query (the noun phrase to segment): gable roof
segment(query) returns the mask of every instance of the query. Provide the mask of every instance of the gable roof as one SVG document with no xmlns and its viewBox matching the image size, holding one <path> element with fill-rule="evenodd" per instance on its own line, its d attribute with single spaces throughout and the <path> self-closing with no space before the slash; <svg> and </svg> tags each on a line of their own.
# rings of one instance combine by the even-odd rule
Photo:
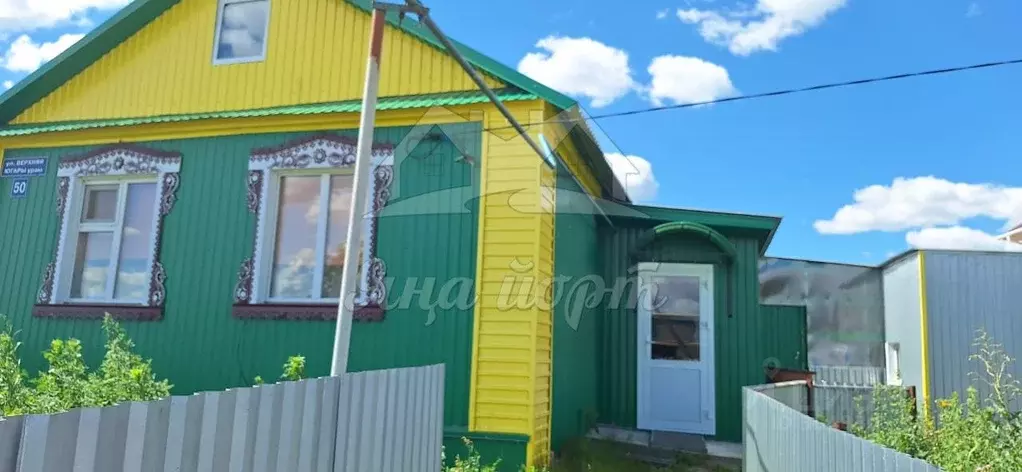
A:
<svg viewBox="0 0 1022 472">
<path fill-rule="evenodd" d="M 135 0 L 122 9 L 54 59 L 48 62 L 0 96 L 0 122 L 8 123 L 35 103 L 51 93 L 162 14 L 181 0 Z"/>
<path fill-rule="evenodd" d="M 34 125 L 18 126 L 7 125 L 24 111 L 56 90 L 181 1 L 177 0 L 134 0 L 68 49 L 19 82 L 0 96 L 0 137 L 111 126 L 125 126 L 137 124 L 140 119 L 147 123 L 217 118 L 200 113 L 183 116 L 150 117 L 103 120 L 88 120 L 84 122 L 39 123 Z M 469 63 L 482 72 L 500 80 L 524 93 L 515 96 L 520 100 L 530 97 L 541 99 L 562 110 L 574 109 L 578 105 L 575 100 L 540 83 L 458 41 L 451 39 L 453 43 Z M 588 130 L 580 131 L 576 129 L 570 134 L 596 173 L 598 180 L 610 196 L 625 195 L 620 184 L 612 172 L 597 142 Z M 407 18 L 401 20 L 396 12 L 390 12 L 386 19 L 389 24 L 443 52 L 445 48 L 428 29 L 417 21 Z M 347 108 L 348 104 L 302 104 L 270 110 L 249 110 L 249 116 L 262 116 L 268 113 L 281 111 L 292 114 L 310 113 L 305 108 L 312 107 L 322 113 L 337 112 L 336 107 Z M 345 2 L 367 13 L 371 13 L 372 0 L 336 0 Z M 622 200 L 628 202 L 626 195 Z"/>
<path fill-rule="evenodd" d="M 181 0 L 134 0 L 67 50 L 18 83 L 0 97 L 0 123 L 8 123 L 28 108 L 51 93 L 178 3 Z M 576 104 L 575 100 L 537 82 L 509 67 L 459 42 L 452 40 L 460 52 L 474 67 L 526 92 L 534 95 L 562 109 L 568 109 Z M 416 21 L 407 18 L 399 22 L 397 12 L 386 15 L 388 23 L 432 46 L 443 50 L 443 46 L 427 28 Z M 337 0 L 346 2 L 364 11 L 371 12 L 371 0 Z"/>
</svg>

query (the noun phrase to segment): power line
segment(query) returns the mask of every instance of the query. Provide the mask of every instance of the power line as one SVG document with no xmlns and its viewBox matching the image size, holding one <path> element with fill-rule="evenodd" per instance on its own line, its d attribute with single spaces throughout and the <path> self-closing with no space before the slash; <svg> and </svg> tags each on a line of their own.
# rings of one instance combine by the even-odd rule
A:
<svg viewBox="0 0 1022 472">
<path fill-rule="evenodd" d="M 729 97 L 699 102 L 671 105 L 592 116 L 589 118 L 595 120 L 617 117 L 635 115 L 660 111 L 695 107 L 721 103 L 795 94 L 799 93 L 852 86 L 918 77 L 946 74 L 950 73 L 1012 65 L 1022 64 L 1022 58 L 1003 61 L 993 62 L 957 67 L 931 70 L 833 83 L 754 94 Z"/>
<path fill-rule="evenodd" d="M 704 101 L 645 108 L 598 115 L 589 115 L 588 120 L 594 121 L 611 118 L 624 117 L 669 110 L 689 108 L 724 103 L 796 94 L 800 93 L 853 86 L 912 78 L 945 74 L 1004 66 L 1022 64 L 1022 58 L 956 67 L 915 72 L 839 82 L 753 94 L 728 97 Z M 571 123 L 575 120 L 554 120 L 521 125 L 527 127 L 549 124 L 564 123 Z M 493 131 L 513 129 L 512 125 L 486 128 L 482 131 Z"/>
</svg>

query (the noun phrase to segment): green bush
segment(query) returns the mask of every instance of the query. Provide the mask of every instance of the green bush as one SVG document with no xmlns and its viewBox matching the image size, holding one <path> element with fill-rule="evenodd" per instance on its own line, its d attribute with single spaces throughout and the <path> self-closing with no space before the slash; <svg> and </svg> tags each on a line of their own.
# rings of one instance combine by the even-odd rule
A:
<svg viewBox="0 0 1022 472">
<path fill-rule="evenodd" d="M 874 391 L 874 408 L 869 428 L 853 427 L 852 432 L 876 443 L 925 460 L 950 472 L 982 471 L 986 472 L 1022 470 L 1022 418 L 1010 409 L 1013 402 L 1022 399 L 1022 385 L 1008 373 L 1014 360 L 1004 352 L 1003 347 L 981 331 L 975 343 L 977 354 L 969 357 L 980 364 L 982 372 L 972 374 L 973 385 L 968 388 L 964 405 L 956 392 L 951 398 L 937 400 L 934 405 L 922 405 L 927 411 L 914 415 L 915 401 L 906 398 L 903 389 L 883 386 Z M 977 383 L 990 393 L 981 398 Z"/>
<path fill-rule="evenodd" d="M 53 340 L 49 349 L 42 354 L 48 363 L 48 369 L 32 379 L 23 371 L 18 353 L 20 346 L 10 325 L 0 332 L 0 411 L 5 416 L 25 414 L 50 414 L 86 407 L 102 407 L 130 401 L 150 401 L 170 396 L 171 385 L 165 380 L 157 380 L 152 370 L 151 362 L 133 352 L 134 345 L 123 328 L 107 315 L 102 323 L 106 338 L 104 358 L 98 370 L 90 373 L 83 359 L 81 342 L 75 339 Z"/>
<path fill-rule="evenodd" d="M 305 372 L 306 360 L 304 356 L 290 356 L 283 367 L 283 373 L 280 380 L 287 381 L 298 381 L 305 378 Z"/>
</svg>

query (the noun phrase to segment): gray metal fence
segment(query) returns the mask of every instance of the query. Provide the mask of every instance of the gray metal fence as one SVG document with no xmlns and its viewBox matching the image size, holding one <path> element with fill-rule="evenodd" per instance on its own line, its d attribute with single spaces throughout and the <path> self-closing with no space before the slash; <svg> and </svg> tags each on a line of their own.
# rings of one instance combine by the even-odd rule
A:
<svg viewBox="0 0 1022 472">
<path fill-rule="evenodd" d="M 815 373 L 814 380 L 814 384 L 819 385 L 831 385 L 852 386 L 869 387 L 880 384 L 884 384 L 886 376 L 885 372 L 886 368 L 878 367 L 848 366 L 818 365 L 811 365 L 809 369 Z"/>
<path fill-rule="evenodd" d="M 743 471 L 750 472 L 846 471 L 869 472 L 937 472 L 939 468 L 923 461 L 832 428 L 779 401 L 772 397 L 793 398 L 793 394 L 773 392 L 776 388 L 791 389 L 791 385 L 776 384 L 743 388 L 744 423 L 743 456 Z"/>
<path fill-rule="evenodd" d="M 417 471 L 440 471 L 443 425 L 444 366 L 436 366 L 357 373 L 333 377 L 176 397 L 145 403 L 129 403 L 106 408 L 81 409 L 54 415 L 34 415 L 0 420 L 0 471 L 37 472 L 201 472 L 208 472 Z"/>
<path fill-rule="evenodd" d="M 869 421 L 873 413 L 873 398 L 874 387 L 839 385 L 828 386 L 816 384 L 814 388 L 814 411 L 817 418 L 821 420 L 825 420 L 828 424 L 836 422 L 844 423 L 848 425 L 859 425 L 865 427 L 869 427 Z"/>
<path fill-rule="evenodd" d="M 872 394 L 876 385 L 883 385 L 885 381 L 885 368 L 879 367 L 812 365 L 810 369 L 814 372 L 814 410 L 817 418 L 825 419 L 829 423 L 838 422 L 850 425 L 855 424 L 867 427 L 873 411 Z"/>
</svg>

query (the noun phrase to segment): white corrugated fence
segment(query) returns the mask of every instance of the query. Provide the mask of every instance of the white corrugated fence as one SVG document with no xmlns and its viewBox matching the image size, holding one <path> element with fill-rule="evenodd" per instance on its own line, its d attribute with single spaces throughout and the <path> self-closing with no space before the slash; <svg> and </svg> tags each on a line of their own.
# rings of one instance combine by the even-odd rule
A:
<svg viewBox="0 0 1022 472">
<path fill-rule="evenodd" d="M 803 390 L 807 387 L 803 381 L 743 388 L 744 423 L 743 442 L 743 472 L 815 472 L 819 471 L 850 472 L 937 472 L 941 469 L 931 464 L 828 426 L 798 411 L 805 400 L 796 391 L 800 383 Z"/>
<path fill-rule="evenodd" d="M 129 403 L 106 408 L 81 409 L 54 415 L 34 415 L 0 420 L 0 471 L 35 472 L 216 472 L 411 471 L 436 472 L 440 470 L 443 429 L 444 365 L 357 373 L 332 377 L 175 397 L 147 403 Z"/>
</svg>

